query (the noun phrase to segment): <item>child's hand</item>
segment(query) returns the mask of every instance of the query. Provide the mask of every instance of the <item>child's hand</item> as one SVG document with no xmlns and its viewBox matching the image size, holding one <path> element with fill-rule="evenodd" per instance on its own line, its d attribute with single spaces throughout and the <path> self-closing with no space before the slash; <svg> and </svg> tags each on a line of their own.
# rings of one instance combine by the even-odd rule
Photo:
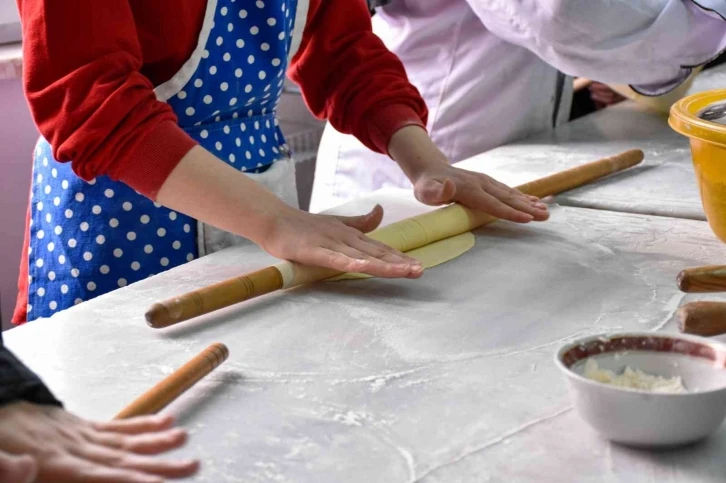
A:
<svg viewBox="0 0 726 483">
<path fill-rule="evenodd" d="M 483 211 L 497 217 L 511 221 L 525 223 L 533 220 L 542 221 L 549 217 L 547 207 L 535 197 L 526 195 L 497 181 L 486 175 L 452 167 L 441 151 L 437 149 L 424 130 L 417 126 L 408 126 L 395 133 L 389 145 L 389 153 L 399 164 L 414 186 L 414 191 L 418 200 L 427 205 L 439 205 L 457 202 L 470 208 Z"/>
<path fill-rule="evenodd" d="M 42 406 L 25 403 L 13 403 L 0 409 L 0 472 L 4 469 L 6 473 L 0 473 L 0 482 L 12 481 L 16 483 L 29 474 L 25 481 L 63 483 L 161 483 L 166 478 L 182 478 L 193 475 L 198 470 L 198 463 L 194 461 L 166 461 L 150 456 L 167 452 L 183 445 L 186 440 L 186 433 L 179 429 L 170 429 L 173 420 L 168 417 L 148 417 L 94 424 L 78 418 L 58 407 Z M 14 471 L 10 475 L 21 479 L 6 480 L 7 471 Z M 6 455 L 25 455 L 21 458 Z"/>
<path fill-rule="evenodd" d="M 418 261 L 381 243 L 367 237 L 362 233 L 371 231 L 379 225 L 384 212 L 380 206 L 376 206 L 371 212 L 363 216 L 349 217 L 310 214 L 299 210 L 288 209 L 278 214 L 261 244 L 266 251 L 279 258 L 298 262 L 307 265 L 328 267 L 345 272 L 365 273 L 379 277 L 392 278 L 406 277 L 417 278 L 423 274 L 423 268 Z"/>
</svg>

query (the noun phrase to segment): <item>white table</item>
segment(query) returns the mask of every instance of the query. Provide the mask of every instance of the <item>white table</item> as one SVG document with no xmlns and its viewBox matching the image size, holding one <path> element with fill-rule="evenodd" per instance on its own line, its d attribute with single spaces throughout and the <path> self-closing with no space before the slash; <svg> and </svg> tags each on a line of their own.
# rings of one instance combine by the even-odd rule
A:
<svg viewBox="0 0 726 483">
<path fill-rule="evenodd" d="M 458 164 L 462 168 L 486 173 L 501 181 L 514 186 L 551 173 L 634 148 L 642 149 L 646 156 L 641 166 L 603 182 L 577 189 L 558 197 L 558 202 L 564 205 L 636 213 L 705 220 L 694 172 L 687 138 L 669 128 L 666 116 L 628 101 L 608 108 L 564 125 L 551 132 L 492 150 Z M 691 93 L 726 87 L 726 64 L 702 73 L 691 88 Z"/>
<path fill-rule="evenodd" d="M 230 360 L 170 408 L 194 434 L 183 454 L 201 456 L 204 470 L 194 481 L 207 482 L 530 482 L 722 482 L 726 471 L 726 427 L 700 446 L 664 453 L 629 450 L 602 441 L 572 411 L 565 383 L 552 361 L 555 350 L 571 338 L 613 330 L 675 330 L 672 315 L 680 303 L 698 298 L 678 293 L 674 277 L 685 266 L 726 261 L 726 253 L 704 222 L 553 206 L 550 222 L 523 226 L 501 222 L 477 231 L 476 246 L 460 258 L 436 268 L 419 281 L 369 280 L 319 284 L 269 296 L 160 332 L 146 327 L 142 314 L 152 302 L 270 264 L 273 260 L 252 245 L 226 250 L 81 305 L 51 318 L 7 332 L 5 343 L 45 379 L 70 410 L 95 418 L 107 418 L 212 342 L 221 341 L 230 346 Z M 391 217 L 410 215 L 423 209 L 391 192 L 382 199 Z M 347 209 L 360 209 L 372 203 L 363 199 Z"/>
</svg>

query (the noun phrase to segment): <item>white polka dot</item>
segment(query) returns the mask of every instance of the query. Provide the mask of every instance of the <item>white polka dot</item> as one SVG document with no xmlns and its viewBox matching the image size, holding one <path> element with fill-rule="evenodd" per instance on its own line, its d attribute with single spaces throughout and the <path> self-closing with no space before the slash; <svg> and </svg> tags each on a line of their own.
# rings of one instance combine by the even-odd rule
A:
<svg viewBox="0 0 726 483">
<path fill-rule="evenodd" d="M 60 255 L 58 258 L 58 262 L 62 265 L 65 264 L 66 259 L 64 255 Z"/>
<path fill-rule="evenodd" d="M 36 235 L 38 239 L 43 239 L 45 235 L 45 234 L 43 230 L 39 230 Z"/>
<path fill-rule="evenodd" d="M 223 40 L 224 40 L 222 36 L 218 36 L 216 40 L 216 44 L 217 46 L 221 46 L 223 44 Z"/>
<path fill-rule="evenodd" d="M 245 156 L 249 161 L 252 157 L 252 156 L 250 152 L 251 151 L 247 151 L 245 152 Z"/>
<path fill-rule="evenodd" d="M 217 67 L 215 66 L 211 66 L 209 70 L 209 72 L 211 75 L 215 75 L 217 72 Z"/>
<path fill-rule="evenodd" d="M 269 26 L 273 26 L 276 25 L 277 22 L 276 19 L 271 17 L 272 18 L 268 18 L 267 23 Z"/>
<path fill-rule="evenodd" d="M 173 248 L 178 250 L 181 246 L 181 243 L 178 241 L 174 241 L 172 245 Z"/>
<path fill-rule="evenodd" d="M 44 190 L 45 194 L 49 194 L 51 190 L 51 187 L 48 185 L 47 185 Z"/>
<path fill-rule="evenodd" d="M 32 312 L 33 308 L 34 307 L 30 304 L 27 304 L 26 309 L 27 313 L 28 313 Z"/>
<path fill-rule="evenodd" d="M 109 225 L 113 228 L 114 228 L 118 227 L 119 223 L 117 219 L 113 218 L 110 220 L 109 221 Z"/>
<path fill-rule="evenodd" d="M 218 142 L 215 143 L 215 148 L 219 151 L 221 151 L 223 147 L 222 143 L 218 141 Z"/>
<path fill-rule="evenodd" d="M 213 99 L 211 95 L 205 95 L 203 99 L 203 102 L 208 105 L 212 103 Z"/>
<path fill-rule="evenodd" d="M 267 142 L 267 139 L 265 135 L 263 134 L 262 133 L 261 138 L 262 142 L 265 143 Z"/>
<path fill-rule="evenodd" d="M 119 248 L 115 248 L 117 249 L 114 249 L 113 253 L 116 258 L 119 258 L 123 256 L 123 251 Z"/>
<path fill-rule="evenodd" d="M 240 138 L 236 138 L 235 143 L 238 146 L 236 147 L 240 147 L 241 145 L 241 140 Z"/>
<path fill-rule="evenodd" d="M 233 106 L 237 104 L 238 100 L 236 97 L 232 97 L 234 98 L 230 99 L 229 104 L 231 106 Z"/>
<path fill-rule="evenodd" d="M 255 59 L 253 55 L 249 55 L 247 60 L 249 64 L 253 64 L 255 60 Z"/>
<path fill-rule="evenodd" d="M 96 238 L 96 243 L 100 245 L 104 244 L 106 240 L 104 235 L 98 235 Z"/>
<path fill-rule="evenodd" d="M 59 206 L 60 202 L 60 198 L 59 197 L 55 197 L 53 201 L 54 206 Z"/>
<path fill-rule="evenodd" d="M 267 43 L 262 43 L 261 46 L 261 50 L 264 51 L 269 51 L 270 47 L 271 46 Z"/>
<path fill-rule="evenodd" d="M 132 231 L 127 233 L 127 239 L 130 241 L 134 241 L 136 238 L 136 233 Z"/>
<path fill-rule="evenodd" d="M 244 19 L 244 18 L 248 17 L 246 16 L 248 15 L 246 10 L 242 9 L 239 13 L 240 18 Z"/>
<path fill-rule="evenodd" d="M 55 247 L 55 246 L 54 242 L 49 242 L 47 246 L 47 250 L 50 252 L 53 252 Z"/>
<path fill-rule="evenodd" d="M 271 62 L 273 66 L 277 67 L 278 66 L 281 64 L 281 60 L 278 58 L 273 58 Z"/>
<path fill-rule="evenodd" d="M 191 228 L 189 224 L 185 224 L 183 228 L 184 232 L 189 233 Z"/>
<path fill-rule="evenodd" d="M 239 48 L 243 48 L 245 45 L 245 43 L 243 39 L 238 39 L 236 42 L 236 46 Z"/>
<path fill-rule="evenodd" d="M 259 155 L 263 157 L 265 156 L 265 152 L 264 150 L 260 148 L 258 152 L 259 152 Z"/>
<path fill-rule="evenodd" d="M 123 278 L 120 278 L 117 282 L 117 283 L 119 287 L 123 287 L 127 286 L 127 280 Z"/>
<path fill-rule="evenodd" d="M 77 305 L 83 302 L 83 300 L 79 298 L 76 298 L 74 301 L 74 305 Z"/>
<path fill-rule="evenodd" d="M 144 251 L 145 253 L 149 254 L 153 252 L 153 246 L 149 244 L 147 244 L 146 246 L 145 244 Z"/>
<path fill-rule="evenodd" d="M 44 264 L 44 262 L 42 258 L 40 258 L 36 260 L 36 266 L 39 268 L 43 266 Z"/>
<path fill-rule="evenodd" d="M 105 275 L 106 273 L 107 275 L 110 271 L 110 267 L 106 265 L 102 265 L 99 269 L 100 272 Z"/>
<path fill-rule="evenodd" d="M 50 213 L 47 213 L 45 218 L 47 223 L 50 223 L 52 219 L 52 217 Z"/>
<path fill-rule="evenodd" d="M 275 147 L 273 145 L 272 150 L 275 154 L 278 154 L 279 152 L 279 150 Z"/>
<path fill-rule="evenodd" d="M 209 134 L 210 133 L 206 130 L 202 130 L 200 133 L 200 137 L 204 139 L 207 139 Z"/>
<path fill-rule="evenodd" d="M 271 127 L 270 124 L 269 120 L 268 119 L 265 123 L 266 127 L 269 129 Z"/>
<path fill-rule="evenodd" d="M 261 0 L 257 0 L 256 5 L 257 7 L 261 9 L 265 7 L 265 5 L 263 1 Z"/>
<path fill-rule="evenodd" d="M 54 228 L 54 232 L 56 235 L 60 235 L 63 231 L 63 230 L 62 226 L 58 225 Z"/>
<path fill-rule="evenodd" d="M 252 90 L 252 86 L 253 85 L 250 84 L 246 85 L 245 89 L 245 93 L 250 93 Z"/>
<path fill-rule="evenodd" d="M 81 231 L 85 232 L 86 231 L 89 229 L 89 224 L 86 222 L 82 222 L 80 225 L 80 227 Z"/>
<path fill-rule="evenodd" d="M 194 260 L 194 255 L 192 253 L 188 253 L 186 258 L 188 262 L 192 262 L 190 261 Z"/>
<path fill-rule="evenodd" d="M 265 79 L 267 75 L 266 72 L 262 71 L 260 71 L 258 75 L 258 76 L 260 80 L 264 80 Z"/>
<path fill-rule="evenodd" d="M 177 219 L 178 215 L 176 212 L 172 211 L 169 214 L 169 219 L 173 221 Z"/>
<path fill-rule="evenodd" d="M 252 35 L 257 35 L 259 32 L 259 28 L 256 26 L 252 26 L 250 29 L 251 36 Z"/>
<path fill-rule="evenodd" d="M 125 211 L 129 211 L 132 209 L 132 205 L 129 201 L 123 203 L 122 207 Z"/>
<path fill-rule="evenodd" d="M 162 206 L 161 204 L 157 202 L 153 202 L 153 204 L 156 208 L 160 208 Z"/>
<path fill-rule="evenodd" d="M 245 132 L 246 130 L 246 126 L 243 122 L 243 124 L 240 124 L 240 128 L 242 132 Z"/>
<path fill-rule="evenodd" d="M 209 54 L 210 55 L 209 51 L 205 49 L 202 54 L 202 57 L 205 59 L 209 58 Z"/>
<path fill-rule="evenodd" d="M 66 284 L 62 284 L 64 285 L 61 285 L 60 290 L 62 294 L 67 294 L 69 289 L 67 285 Z"/>
<path fill-rule="evenodd" d="M 49 308 L 52 310 L 56 310 L 57 306 L 57 302 L 55 301 L 51 301 L 49 304 Z"/>
<path fill-rule="evenodd" d="M 72 268 L 71 271 L 71 275 L 75 278 L 77 278 L 78 277 L 80 273 L 78 269 L 76 268 Z"/>
<path fill-rule="evenodd" d="M 185 112 L 187 116 L 193 116 L 195 113 L 196 112 L 194 108 L 192 107 L 188 107 Z"/>
<path fill-rule="evenodd" d="M 228 32 L 232 32 L 234 29 L 234 25 L 233 23 L 229 23 L 228 26 Z"/>
<path fill-rule="evenodd" d="M 104 195 L 108 198 L 113 198 L 114 194 L 115 194 L 113 190 L 111 189 L 106 189 L 104 193 Z"/>
<path fill-rule="evenodd" d="M 73 238 L 72 238 L 68 240 L 68 246 L 71 248 L 75 248 L 77 245 L 77 241 Z"/>
<path fill-rule="evenodd" d="M 58 175 L 56 168 L 53 168 L 51 172 L 52 176 L 55 178 L 57 178 L 57 173 Z"/>
<path fill-rule="evenodd" d="M 90 291 L 94 291 L 96 288 L 96 284 L 92 281 L 87 283 L 87 289 Z"/>
<path fill-rule="evenodd" d="M 241 78 L 243 74 L 243 73 L 242 69 L 239 68 L 235 70 L 235 75 L 237 78 Z"/>
<path fill-rule="evenodd" d="M 36 179 L 38 184 L 42 183 L 43 177 L 42 173 L 40 173 L 38 174 Z"/>
<path fill-rule="evenodd" d="M 54 271 L 50 271 L 48 274 L 48 276 L 49 280 L 54 281 L 56 277 L 56 275 Z"/>
<path fill-rule="evenodd" d="M 36 208 L 38 211 L 42 211 L 43 209 L 43 203 L 44 202 L 40 201 L 36 203 Z"/>
<path fill-rule="evenodd" d="M 41 297 L 43 297 L 45 295 L 45 291 L 44 287 L 40 287 L 36 290 L 36 294 Z"/>
<path fill-rule="evenodd" d="M 234 163 L 236 160 L 236 158 L 234 154 L 230 154 L 228 158 L 230 162 Z"/>
<path fill-rule="evenodd" d="M 247 170 L 248 169 L 244 166 L 242 166 L 240 170 L 242 171 L 240 172 L 246 172 Z"/>
<path fill-rule="evenodd" d="M 150 217 L 147 215 L 142 215 L 140 219 L 141 223 L 144 224 L 148 224 L 150 220 Z"/>
<path fill-rule="evenodd" d="M 137 271 L 140 269 L 140 263 L 136 261 L 135 261 L 131 263 L 131 266 L 132 270 Z"/>
<path fill-rule="evenodd" d="M 255 140 L 253 136 L 250 136 L 249 138 L 249 142 L 252 146 L 253 144 L 254 146 Z"/>
<path fill-rule="evenodd" d="M 196 79 L 194 83 L 194 86 L 197 88 L 201 88 L 203 86 L 203 82 L 202 79 Z"/>
<path fill-rule="evenodd" d="M 223 60 L 226 62 L 229 62 L 231 59 L 231 55 L 229 53 L 225 53 L 223 56 Z"/>
<path fill-rule="evenodd" d="M 259 121 L 255 121 L 254 124 L 254 126 L 255 130 L 259 130 L 260 128 L 260 126 Z"/>
<path fill-rule="evenodd" d="M 97 215 L 101 213 L 102 210 L 100 206 L 98 205 L 94 205 L 92 209 L 92 212 Z"/>
<path fill-rule="evenodd" d="M 186 92 L 182 90 L 177 94 L 178 98 L 182 100 L 186 98 L 187 97 L 187 93 Z"/>
<path fill-rule="evenodd" d="M 284 32 L 280 32 L 279 36 L 278 34 L 278 39 L 280 40 L 284 40 L 286 36 L 285 32 L 283 31 Z"/>
<path fill-rule="evenodd" d="M 94 185 L 96 184 L 96 180 L 95 178 L 89 181 L 88 182 L 89 185 Z"/>
<path fill-rule="evenodd" d="M 220 12 L 222 16 L 226 16 L 228 12 L 228 8 L 226 7 L 222 7 L 220 11 Z"/>
<path fill-rule="evenodd" d="M 164 237 L 166 233 L 166 230 L 162 227 L 157 230 L 157 235 L 160 237 Z"/>
<path fill-rule="evenodd" d="M 88 252 L 84 252 L 83 257 L 84 260 L 86 261 L 90 261 L 93 259 L 93 255 L 92 253 L 87 251 Z"/>
<path fill-rule="evenodd" d="M 68 189 L 69 185 L 68 181 L 67 180 L 63 180 L 61 184 L 62 188 L 64 189 Z"/>
<path fill-rule="evenodd" d="M 215 122 L 219 123 L 221 121 L 221 117 L 220 116 L 216 116 L 218 117 L 215 117 Z"/>
<path fill-rule="evenodd" d="M 220 89 L 223 91 L 227 91 L 229 87 L 228 83 L 226 82 L 222 82 L 220 85 Z"/>
</svg>

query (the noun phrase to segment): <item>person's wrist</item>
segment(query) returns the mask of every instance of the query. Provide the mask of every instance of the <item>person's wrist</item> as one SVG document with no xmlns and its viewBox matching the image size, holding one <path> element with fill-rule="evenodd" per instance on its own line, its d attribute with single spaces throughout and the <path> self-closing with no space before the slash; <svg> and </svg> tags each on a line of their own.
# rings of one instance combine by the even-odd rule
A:
<svg viewBox="0 0 726 483">
<path fill-rule="evenodd" d="M 389 154 L 399 165 L 410 181 L 414 183 L 428 172 L 449 164 L 444 154 L 437 148 L 424 129 L 416 125 L 409 125 L 395 132 L 389 143 Z"/>
</svg>

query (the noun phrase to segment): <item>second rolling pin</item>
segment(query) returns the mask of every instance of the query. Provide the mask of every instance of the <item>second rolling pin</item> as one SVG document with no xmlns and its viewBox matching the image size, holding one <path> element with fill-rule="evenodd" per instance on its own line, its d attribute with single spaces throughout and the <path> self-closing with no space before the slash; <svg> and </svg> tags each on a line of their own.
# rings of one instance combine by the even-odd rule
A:
<svg viewBox="0 0 726 483">
<path fill-rule="evenodd" d="M 679 273 L 677 279 L 677 283 L 680 290 L 687 293 L 703 293 L 726 292 L 726 266 L 706 266 L 686 269 Z"/>
<path fill-rule="evenodd" d="M 684 333 L 705 336 L 712 336 L 726 334 L 726 302 L 704 301 L 687 303 L 678 309 L 677 315 L 679 330 Z"/>
<path fill-rule="evenodd" d="M 241 276 L 230 279 L 154 304 L 145 314 L 148 324 L 154 328 L 163 328 L 272 292 L 322 280 L 338 275 L 339 271 L 326 268 L 304 266 L 290 261 L 284 261 L 275 265 Z M 497 219 L 481 211 L 475 211 L 455 203 L 442 208 L 380 228 L 368 234 L 370 238 L 380 241 L 402 252 L 418 248 L 440 240 L 461 234 Z M 642 150 L 630 150 L 611 157 L 605 158 L 554 174 L 517 187 L 523 193 L 541 198 L 558 194 L 584 185 L 601 178 L 634 166 L 641 162 L 644 156 Z"/>
</svg>

